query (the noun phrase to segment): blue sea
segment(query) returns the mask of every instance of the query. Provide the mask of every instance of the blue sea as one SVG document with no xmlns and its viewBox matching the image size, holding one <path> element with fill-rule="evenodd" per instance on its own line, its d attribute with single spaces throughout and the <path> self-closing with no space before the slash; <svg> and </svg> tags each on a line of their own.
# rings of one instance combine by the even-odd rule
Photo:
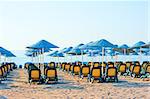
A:
<svg viewBox="0 0 150 99">
<path fill-rule="evenodd" d="M 90 57 L 86 55 L 83 55 L 83 58 L 81 55 L 75 56 L 71 56 L 66 54 L 65 57 L 59 57 L 61 58 L 56 57 L 53 57 L 47 56 L 48 53 L 44 55 L 44 62 L 52 62 L 50 61 L 57 62 L 69 62 L 82 61 L 83 59 L 83 62 L 90 62 L 88 61 L 95 62 L 100 62 L 102 61 L 102 57 L 100 56 Z M 104 56 L 104 59 L 103 60 L 107 62 L 108 61 L 124 61 L 122 62 L 129 61 L 140 61 L 142 63 L 144 61 L 150 61 L 150 56 L 142 55 L 119 55 L 116 57 L 108 56 Z M 16 63 L 18 65 L 22 65 L 26 62 L 31 62 L 32 60 L 32 58 L 30 57 L 28 57 L 24 55 L 25 53 L 25 51 L 19 50 L 17 51 L 13 51 L 13 53 L 18 57 L 12 58 L 11 58 L 7 61 L 12 61 Z M 34 58 L 33 61 L 34 62 L 38 62 L 38 58 Z M 3 61 L 4 59 L 5 58 L 0 59 Z"/>
</svg>

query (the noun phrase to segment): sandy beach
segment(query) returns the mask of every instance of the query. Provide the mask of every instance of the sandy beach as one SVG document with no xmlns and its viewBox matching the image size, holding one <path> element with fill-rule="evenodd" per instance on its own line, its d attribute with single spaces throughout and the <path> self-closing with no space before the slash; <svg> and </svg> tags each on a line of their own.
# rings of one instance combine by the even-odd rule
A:
<svg viewBox="0 0 150 99">
<path fill-rule="evenodd" d="M 138 78 L 133 79 L 129 77 L 119 77 L 119 82 L 117 83 L 99 83 L 95 82 L 91 84 L 91 83 L 86 82 L 86 79 L 81 80 L 76 76 L 74 77 L 67 73 L 61 72 L 63 71 L 58 71 L 58 74 L 59 80 L 57 84 L 40 84 L 32 83 L 31 86 L 28 82 L 28 76 L 26 70 L 22 69 L 18 69 L 11 72 L 11 73 L 8 77 L 7 81 L 3 81 L 1 85 L 0 83 L 0 99 L 149 99 L 150 97 L 150 81 L 144 81 Z"/>
</svg>

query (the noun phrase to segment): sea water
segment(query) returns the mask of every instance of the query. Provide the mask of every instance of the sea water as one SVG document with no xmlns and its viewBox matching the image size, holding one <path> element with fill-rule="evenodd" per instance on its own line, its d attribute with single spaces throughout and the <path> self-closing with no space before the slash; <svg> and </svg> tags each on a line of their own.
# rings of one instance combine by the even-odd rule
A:
<svg viewBox="0 0 150 99">
<path fill-rule="evenodd" d="M 150 61 L 150 56 L 142 55 L 125 55 L 109 56 L 104 56 L 104 58 L 101 57 L 103 56 L 98 56 L 90 57 L 86 55 L 74 55 L 76 56 L 67 55 L 66 53 L 65 57 L 53 57 L 47 56 L 47 54 L 44 55 L 44 61 L 42 57 L 42 60 L 40 60 L 41 62 L 45 61 L 43 62 L 73 62 L 77 61 L 90 62 L 88 61 L 93 62 L 101 62 L 102 60 L 107 62 L 110 61 L 114 62 L 117 61 L 124 61 L 122 62 L 129 61 L 140 61 L 141 64 L 144 61 Z M 25 52 L 23 51 L 13 51 L 14 53 L 17 57 L 13 58 L 7 59 L 7 61 L 12 61 L 16 63 L 18 65 L 24 65 L 24 63 L 29 62 L 39 62 L 39 60 L 39 58 L 37 57 L 34 58 L 25 56 Z M 5 59 L 6 58 L 2 57 L 1 62 L 5 61 Z"/>
</svg>

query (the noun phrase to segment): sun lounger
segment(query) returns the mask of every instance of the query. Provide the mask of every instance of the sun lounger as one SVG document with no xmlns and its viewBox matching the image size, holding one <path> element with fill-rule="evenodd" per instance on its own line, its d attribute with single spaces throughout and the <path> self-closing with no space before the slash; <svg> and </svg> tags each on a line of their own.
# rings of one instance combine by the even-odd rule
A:
<svg viewBox="0 0 150 99">
<path fill-rule="evenodd" d="M 64 69 L 65 71 L 69 72 L 70 71 L 70 67 L 71 67 L 70 63 L 66 63 L 68 64 L 65 64 Z"/>
<path fill-rule="evenodd" d="M 29 83 L 34 82 L 40 82 L 41 80 L 41 71 L 38 69 L 31 69 L 29 72 L 29 80 L 28 78 Z"/>
<path fill-rule="evenodd" d="M 33 64 L 31 64 L 33 63 L 29 64 L 28 68 L 28 72 L 29 76 L 28 74 L 29 78 L 28 76 L 28 81 L 31 85 L 31 82 L 41 82 L 41 73 L 40 69 Z"/>
<path fill-rule="evenodd" d="M 47 65 L 51 68 L 56 68 L 55 63 L 56 62 L 51 62 Z"/>
<path fill-rule="evenodd" d="M 65 65 L 68 63 L 65 62 L 61 64 L 61 69 L 64 70 L 65 70 Z"/>
<path fill-rule="evenodd" d="M 98 80 L 99 82 L 103 82 L 102 75 L 101 67 L 93 67 L 89 75 L 88 76 L 88 80 L 87 78 L 88 81 L 93 83 L 95 81 L 93 80 Z"/>
<path fill-rule="evenodd" d="M 144 61 L 142 64 L 142 68 L 141 68 L 144 73 L 146 70 L 146 68 L 149 63 L 148 61 Z"/>
<path fill-rule="evenodd" d="M 114 62 L 109 62 L 107 63 L 108 67 L 114 67 Z"/>
<path fill-rule="evenodd" d="M 94 62 L 93 67 L 99 67 L 100 65 L 100 63 L 98 62 Z"/>
<path fill-rule="evenodd" d="M 116 67 L 117 67 L 124 62 L 120 61 L 116 61 L 118 62 L 115 62 Z"/>
<path fill-rule="evenodd" d="M 74 70 L 71 71 L 72 75 L 79 75 L 80 73 L 80 65 L 72 65 L 72 69 Z"/>
<path fill-rule="evenodd" d="M 88 77 L 88 76 L 90 73 L 90 67 L 86 65 L 85 65 L 81 67 L 80 78 L 84 79 L 82 78 L 87 77 Z"/>
<path fill-rule="evenodd" d="M 132 62 L 131 61 L 127 61 L 126 64 L 128 70 L 129 68 L 132 64 Z"/>
<path fill-rule="evenodd" d="M 150 62 L 146 67 L 146 74 L 147 72 L 150 76 Z"/>
<path fill-rule="evenodd" d="M 126 64 L 122 63 L 119 65 L 118 66 L 118 71 L 120 74 L 121 75 L 125 75 L 126 77 L 127 73 L 127 68 Z"/>
<path fill-rule="evenodd" d="M 45 77 L 44 78 L 46 83 L 50 82 L 48 81 L 53 81 L 57 82 L 58 80 L 57 72 L 56 68 L 51 68 L 47 66 L 48 67 L 45 67 L 44 71 L 45 71 L 44 75 Z"/>
<path fill-rule="evenodd" d="M 140 71 L 141 73 L 141 66 L 136 64 L 135 64 L 133 65 L 132 66 L 130 70 L 131 70 L 131 75 L 130 73 L 131 77 L 135 78 L 136 77 L 140 77 L 141 75 Z"/>
<path fill-rule="evenodd" d="M 0 69 L 0 84 L 2 79 L 3 81 L 3 71 L 1 66 Z"/>
<path fill-rule="evenodd" d="M 106 82 L 111 81 L 113 81 L 118 82 L 117 69 L 116 67 L 110 67 L 106 68 L 105 78 L 104 76 L 104 78 Z"/>
<path fill-rule="evenodd" d="M 144 69 L 141 75 L 141 78 L 150 78 L 150 63 L 147 63 L 144 67 Z"/>
</svg>

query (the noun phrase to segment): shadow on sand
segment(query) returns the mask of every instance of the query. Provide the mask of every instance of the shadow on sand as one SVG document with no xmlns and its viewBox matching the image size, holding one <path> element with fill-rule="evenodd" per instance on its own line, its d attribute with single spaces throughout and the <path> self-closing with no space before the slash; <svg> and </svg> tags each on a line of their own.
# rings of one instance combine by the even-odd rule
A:
<svg viewBox="0 0 150 99">
<path fill-rule="evenodd" d="M 61 77 L 60 77 L 57 83 L 51 84 L 46 84 L 44 88 L 43 89 L 53 90 L 56 89 L 68 89 L 81 90 L 85 88 L 72 82 L 67 80 L 65 80 Z"/>
<path fill-rule="evenodd" d="M 5 96 L 4 96 L 0 95 L 0 99 L 9 99 Z"/>
<path fill-rule="evenodd" d="M 18 76 L 18 74 L 13 71 L 12 70 L 11 74 L 7 75 L 7 79 L 6 80 L 2 80 L 0 84 L 0 90 L 11 89 L 13 87 L 9 86 L 9 85 L 15 82 L 15 80 L 13 80 L 13 78 Z M 1 98 L 0 97 L 0 99 L 1 99 Z"/>
<path fill-rule="evenodd" d="M 139 88 L 146 87 L 150 87 L 150 83 L 140 83 L 138 82 L 139 83 L 135 82 L 122 81 L 117 82 L 119 83 L 114 83 L 113 86 L 117 87 L 128 88 L 132 87 L 136 88 L 134 87 Z"/>
</svg>

